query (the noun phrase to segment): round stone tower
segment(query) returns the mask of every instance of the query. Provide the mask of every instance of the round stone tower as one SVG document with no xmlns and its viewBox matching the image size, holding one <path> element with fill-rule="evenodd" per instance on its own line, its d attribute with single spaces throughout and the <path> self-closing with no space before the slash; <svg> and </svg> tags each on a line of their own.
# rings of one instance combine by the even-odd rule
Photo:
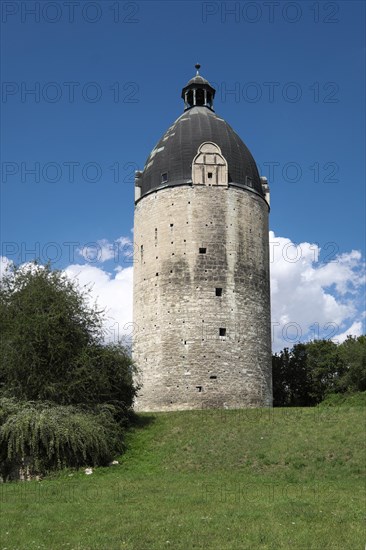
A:
<svg viewBox="0 0 366 550">
<path fill-rule="evenodd" d="M 272 405 L 270 311 L 268 220 L 269 208 L 269 189 L 265 178 L 260 178 L 255 161 L 243 142 L 226 121 L 213 111 L 214 88 L 199 73 L 197 64 L 197 73 L 182 90 L 185 108 L 183 113 L 170 127 L 149 155 L 143 172 L 136 172 L 134 233 L 135 245 L 134 276 L 134 329 L 133 356 L 140 373 L 139 380 L 142 385 L 134 409 L 141 411 L 161 411 L 206 408 L 240 408 Z"/>
</svg>

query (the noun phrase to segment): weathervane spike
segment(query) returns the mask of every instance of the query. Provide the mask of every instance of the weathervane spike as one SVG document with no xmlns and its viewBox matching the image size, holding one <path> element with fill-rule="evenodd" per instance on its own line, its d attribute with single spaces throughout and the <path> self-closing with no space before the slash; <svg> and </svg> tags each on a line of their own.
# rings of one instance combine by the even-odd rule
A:
<svg viewBox="0 0 366 550">
<path fill-rule="evenodd" d="M 199 74 L 199 70 L 201 66 L 198 62 L 195 66 L 196 70 L 197 70 L 196 75 L 197 77 Z"/>
</svg>

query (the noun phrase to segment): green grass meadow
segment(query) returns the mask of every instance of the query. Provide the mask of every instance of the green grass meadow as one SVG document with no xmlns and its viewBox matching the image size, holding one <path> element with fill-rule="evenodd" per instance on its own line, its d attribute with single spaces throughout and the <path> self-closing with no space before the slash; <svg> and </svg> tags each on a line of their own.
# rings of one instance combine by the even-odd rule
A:
<svg viewBox="0 0 366 550">
<path fill-rule="evenodd" d="M 1 484 L 1 550 L 65 549 L 72 550 L 181 550 L 198 549 L 219 550 L 294 549 L 365 550 L 365 408 L 354 406 L 336 406 L 310 408 L 193 411 L 139 415 L 140 423 L 128 435 L 126 452 L 115 466 L 94 469 L 93 474 L 68 470 L 40 481 Z"/>
</svg>

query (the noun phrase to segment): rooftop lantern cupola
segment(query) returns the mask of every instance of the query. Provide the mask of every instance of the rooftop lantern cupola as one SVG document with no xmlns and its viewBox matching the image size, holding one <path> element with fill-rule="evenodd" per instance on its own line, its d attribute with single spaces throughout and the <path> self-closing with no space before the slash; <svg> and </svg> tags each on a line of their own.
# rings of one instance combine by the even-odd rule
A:
<svg viewBox="0 0 366 550">
<path fill-rule="evenodd" d="M 206 79 L 199 75 L 200 64 L 196 64 L 195 67 L 197 71 L 196 76 L 189 81 L 182 91 L 182 97 L 184 101 L 185 107 L 185 111 L 193 107 L 198 106 L 207 107 L 213 111 L 213 101 L 215 94 L 215 90 Z"/>
</svg>

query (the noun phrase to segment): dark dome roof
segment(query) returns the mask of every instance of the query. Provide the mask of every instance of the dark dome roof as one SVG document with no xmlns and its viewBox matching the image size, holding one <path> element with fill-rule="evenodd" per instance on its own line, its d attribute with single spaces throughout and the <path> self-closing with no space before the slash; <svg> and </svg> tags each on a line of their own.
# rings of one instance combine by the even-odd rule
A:
<svg viewBox="0 0 366 550">
<path fill-rule="evenodd" d="M 209 82 L 203 77 L 200 75 L 196 75 L 196 76 L 189 80 L 189 81 L 186 85 L 186 87 L 196 84 L 204 84 L 210 86 L 211 86 Z"/>
<path fill-rule="evenodd" d="M 146 162 L 145 167 L 139 178 L 142 196 L 153 190 L 161 188 L 192 183 L 192 162 L 197 152 L 198 148 L 203 142 L 210 141 L 218 145 L 228 163 L 228 178 L 229 184 L 244 186 L 248 185 L 248 178 L 253 189 L 264 197 L 261 183 L 256 164 L 250 152 L 239 136 L 233 130 L 228 123 L 218 116 L 212 110 L 205 106 L 194 106 L 183 113 L 167 131 L 152 151 Z"/>
</svg>

